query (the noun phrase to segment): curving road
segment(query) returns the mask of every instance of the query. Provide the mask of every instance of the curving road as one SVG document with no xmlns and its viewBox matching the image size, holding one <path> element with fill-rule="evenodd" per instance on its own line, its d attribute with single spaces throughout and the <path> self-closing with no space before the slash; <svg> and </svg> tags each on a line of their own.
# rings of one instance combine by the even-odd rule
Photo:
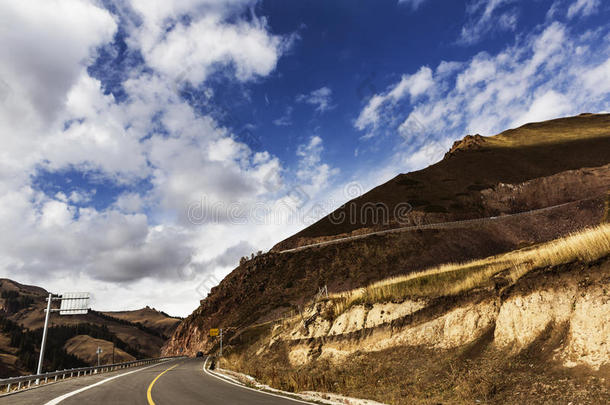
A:
<svg viewBox="0 0 610 405">
<path fill-rule="evenodd" d="M 95 405 L 99 404 L 152 405 L 228 404 L 256 404 L 292 405 L 305 402 L 262 392 L 245 387 L 226 380 L 203 369 L 204 359 L 194 358 L 168 361 L 150 366 L 84 377 L 48 385 L 11 395 L 0 397 L 0 404 L 21 405 L 41 404 L 46 405 Z"/>
</svg>

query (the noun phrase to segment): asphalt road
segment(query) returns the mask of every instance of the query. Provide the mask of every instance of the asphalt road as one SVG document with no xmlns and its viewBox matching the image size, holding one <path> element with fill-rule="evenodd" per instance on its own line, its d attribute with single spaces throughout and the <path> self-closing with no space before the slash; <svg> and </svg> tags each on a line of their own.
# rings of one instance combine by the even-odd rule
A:
<svg viewBox="0 0 610 405">
<path fill-rule="evenodd" d="M 7 396 L 0 397 L 0 404 L 21 405 L 41 404 L 46 405 L 95 405 L 99 404 L 154 405 L 227 404 L 254 404 L 293 405 L 302 402 L 271 395 L 233 384 L 203 372 L 204 358 L 172 360 L 151 366 L 84 377 L 41 387 Z"/>
</svg>

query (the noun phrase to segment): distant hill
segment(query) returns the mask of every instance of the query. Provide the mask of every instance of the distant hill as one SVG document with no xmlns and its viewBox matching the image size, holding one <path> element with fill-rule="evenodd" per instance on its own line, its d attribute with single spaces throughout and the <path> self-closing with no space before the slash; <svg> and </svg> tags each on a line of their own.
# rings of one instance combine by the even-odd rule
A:
<svg viewBox="0 0 610 405">
<path fill-rule="evenodd" d="M 156 331 L 165 337 L 169 337 L 180 322 L 180 318 L 171 317 L 164 313 L 156 310 L 147 306 L 147 307 L 138 310 L 128 311 L 106 312 L 104 314 L 115 318 L 120 319 L 136 324 L 140 324 L 145 327 Z"/>
<path fill-rule="evenodd" d="M 165 340 L 180 320 L 149 308 L 135 311 L 126 311 L 119 314 L 93 311 L 86 315 L 62 316 L 53 313 L 50 320 L 50 330 L 48 344 L 47 368 L 53 368 L 68 365 L 75 366 L 93 364 L 91 354 L 87 352 L 96 342 L 111 348 L 113 341 L 116 348 L 115 355 L 119 352 L 119 358 L 141 358 L 158 356 Z M 28 374 L 35 371 L 46 304 L 47 291 L 40 287 L 25 285 L 9 279 L 0 279 L 0 376 L 9 376 L 17 374 Z"/>
<path fill-rule="evenodd" d="M 98 347 L 102 349 L 102 353 L 100 355 L 100 364 L 111 364 L 114 359 L 114 363 L 131 361 L 135 360 L 135 357 L 115 347 L 113 350 L 113 343 L 105 340 L 93 338 L 87 335 L 77 335 L 66 342 L 63 348 L 68 353 L 76 356 L 85 362 L 92 365 L 97 363 L 97 349 Z"/>
</svg>

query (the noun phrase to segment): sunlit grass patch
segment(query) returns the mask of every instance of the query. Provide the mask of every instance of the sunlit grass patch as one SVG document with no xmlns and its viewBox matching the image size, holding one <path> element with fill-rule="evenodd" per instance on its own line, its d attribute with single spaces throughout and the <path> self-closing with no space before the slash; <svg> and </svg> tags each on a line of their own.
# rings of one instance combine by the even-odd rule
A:
<svg viewBox="0 0 610 405">
<path fill-rule="evenodd" d="M 335 314 L 340 314 L 353 305 L 401 300 L 408 298 L 426 298 L 459 294 L 488 283 L 493 276 L 501 272 L 505 278 L 514 283 L 521 277 L 534 269 L 550 266 L 554 266 L 575 261 L 590 262 L 610 254 L 610 224 L 604 224 L 555 240 L 512 252 L 464 263 L 451 263 L 414 273 L 382 280 L 363 288 L 331 295 L 329 298 L 335 302 Z"/>
</svg>

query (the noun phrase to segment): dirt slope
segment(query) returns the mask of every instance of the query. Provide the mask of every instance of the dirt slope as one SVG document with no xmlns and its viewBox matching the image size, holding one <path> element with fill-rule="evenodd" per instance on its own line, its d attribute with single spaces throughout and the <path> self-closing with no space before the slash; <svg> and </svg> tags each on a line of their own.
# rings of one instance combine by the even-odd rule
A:
<svg viewBox="0 0 610 405">
<path fill-rule="evenodd" d="M 610 349 L 606 343 L 610 334 L 610 258 L 606 257 L 592 262 L 574 262 L 535 271 L 506 289 L 488 288 L 474 290 L 452 297 L 441 297 L 427 301 L 411 301 L 381 303 L 366 307 L 359 304 L 334 319 L 323 316 L 323 303 L 304 315 L 306 320 L 265 325 L 250 330 L 251 342 L 235 347 L 227 356 L 225 366 L 250 374 L 263 383 L 284 389 L 328 391 L 395 404 L 420 403 L 575 403 L 604 404 L 610 396 Z"/>
</svg>

